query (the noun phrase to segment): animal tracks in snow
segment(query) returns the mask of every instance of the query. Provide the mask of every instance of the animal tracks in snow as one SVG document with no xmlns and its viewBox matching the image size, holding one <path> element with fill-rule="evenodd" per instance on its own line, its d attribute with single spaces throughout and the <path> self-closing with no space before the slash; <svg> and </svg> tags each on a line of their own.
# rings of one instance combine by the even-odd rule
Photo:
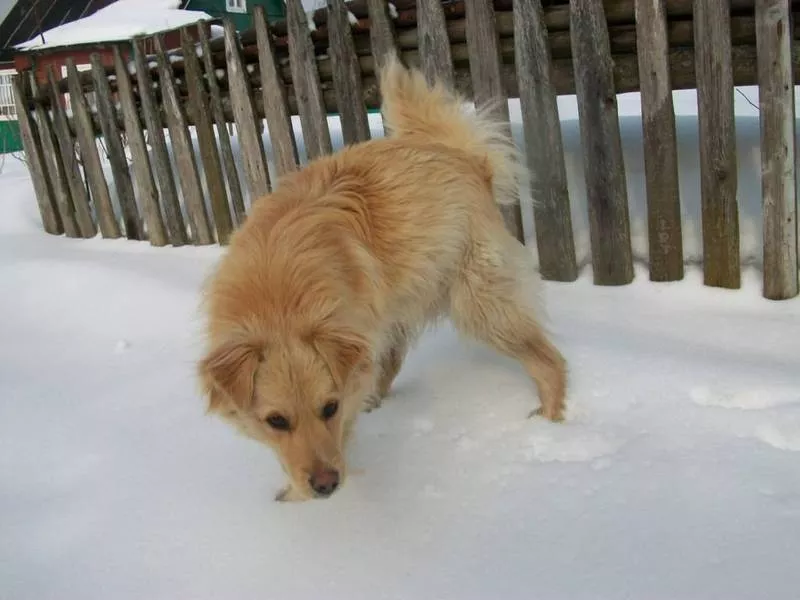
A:
<svg viewBox="0 0 800 600">
<path fill-rule="evenodd" d="M 757 427 L 754 433 L 754 437 L 762 442 L 780 450 L 800 452 L 800 419 L 782 421 L 778 423 L 768 423 Z"/>
<path fill-rule="evenodd" d="M 723 408 L 738 411 L 766 411 L 764 416 L 759 415 L 755 418 L 761 422 L 734 423 L 735 433 L 744 437 L 755 439 L 776 449 L 800 452 L 800 413 L 793 409 L 800 405 L 800 387 L 783 387 L 747 389 L 735 392 L 716 392 L 707 387 L 701 386 L 690 389 L 689 398 L 699 406 Z M 769 409 L 778 409 L 778 415 Z"/>
<path fill-rule="evenodd" d="M 527 446 L 521 452 L 523 458 L 528 462 L 582 462 L 593 461 L 616 453 L 624 444 L 624 439 L 589 430 L 583 427 L 578 426 L 573 428 L 564 427 L 550 431 L 540 430 L 528 437 Z"/>
<path fill-rule="evenodd" d="M 699 386 L 690 390 L 689 395 L 692 401 L 698 405 L 745 410 L 761 410 L 789 404 L 800 404 L 800 390 L 792 388 L 754 389 L 731 392 L 716 392 L 705 386 Z"/>
</svg>

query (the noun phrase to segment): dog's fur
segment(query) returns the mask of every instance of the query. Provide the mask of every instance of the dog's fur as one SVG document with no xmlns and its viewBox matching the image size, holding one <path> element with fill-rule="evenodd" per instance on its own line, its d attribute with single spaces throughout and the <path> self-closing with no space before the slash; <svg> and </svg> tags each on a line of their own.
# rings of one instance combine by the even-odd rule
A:
<svg viewBox="0 0 800 600">
<path fill-rule="evenodd" d="M 415 336 L 430 322 L 447 315 L 461 332 L 519 360 L 537 384 L 542 407 L 536 412 L 552 420 L 562 420 L 566 385 L 566 363 L 537 322 L 535 266 L 527 250 L 506 230 L 498 204 L 516 201 L 522 167 L 503 124 L 481 113 L 466 114 L 461 98 L 440 85 L 428 86 L 420 72 L 403 67 L 395 56 L 389 58 L 381 72 L 382 109 L 388 137 L 354 145 L 285 176 L 274 192 L 256 202 L 247 220 L 232 238 L 229 247 L 207 287 L 205 298 L 210 346 L 198 369 L 210 412 L 220 415 L 247 435 L 274 448 L 290 480 L 277 499 L 298 500 L 317 496 L 309 481 L 318 473 L 345 472 L 343 448 L 358 413 L 387 395 Z M 276 430 L 264 421 L 277 413 L 289 421 L 290 431 Z M 324 405 L 338 400 L 338 413 L 326 420 L 321 413 Z"/>
</svg>

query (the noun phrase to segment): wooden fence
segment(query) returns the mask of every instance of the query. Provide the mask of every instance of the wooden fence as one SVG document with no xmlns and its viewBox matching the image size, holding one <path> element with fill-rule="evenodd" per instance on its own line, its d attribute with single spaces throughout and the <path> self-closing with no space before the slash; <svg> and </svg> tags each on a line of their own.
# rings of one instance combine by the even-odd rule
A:
<svg viewBox="0 0 800 600">
<path fill-rule="evenodd" d="M 704 281 L 707 285 L 738 288 L 741 270 L 733 98 L 735 85 L 759 84 L 763 207 L 763 295 L 776 300 L 798 295 L 797 201 L 795 184 L 794 83 L 800 74 L 794 2 L 767 0 L 513 0 L 439 0 L 354 0 L 328 0 L 328 8 L 315 12 L 311 28 L 299 0 L 287 0 L 287 21 L 270 24 L 257 7 L 254 30 L 239 34 L 226 22 L 223 36 L 194 43 L 185 34 L 182 52 L 167 55 L 158 36 L 155 56 L 146 56 L 139 38 L 130 65 L 118 51 L 112 68 L 93 57 L 91 71 L 79 73 L 73 64 L 63 80 L 51 72 L 46 83 L 23 75 L 14 84 L 26 154 L 46 232 L 74 237 L 123 236 L 157 245 L 226 243 L 233 229 L 246 218 L 246 200 L 269 193 L 275 176 L 297 168 L 299 155 L 289 116 L 299 115 L 308 159 L 333 151 L 326 113 L 339 113 L 345 144 L 369 138 L 368 109 L 380 106 L 375 72 L 386 52 L 396 47 L 407 62 L 421 66 L 427 77 L 449 80 L 481 106 L 498 98 L 519 97 L 532 184 L 537 244 L 542 275 L 548 280 L 573 281 L 578 273 L 556 96 L 577 93 L 588 207 L 593 276 L 597 285 L 623 285 L 634 278 L 630 220 L 616 100 L 617 93 L 641 90 L 651 280 L 672 281 L 684 278 L 684 263 L 675 120 L 671 89 L 698 89 Z M 505 211 L 508 227 L 522 240 L 522 212 L 518 205 Z M 235 123 L 242 154 L 243 182 L 239 179 L 228 124 Z M 110 182 L 104 175 L 96 140 L 102 141 L 111 167 Z M 262 134 L 264 119 L 268 128 L 273 172 L 268 168 Z M 190 127 L 194 127 L 200 156 L 195 155 Z M 65 110 L 64 94 L 70 97 L 71 114 Z"/>
</svg>

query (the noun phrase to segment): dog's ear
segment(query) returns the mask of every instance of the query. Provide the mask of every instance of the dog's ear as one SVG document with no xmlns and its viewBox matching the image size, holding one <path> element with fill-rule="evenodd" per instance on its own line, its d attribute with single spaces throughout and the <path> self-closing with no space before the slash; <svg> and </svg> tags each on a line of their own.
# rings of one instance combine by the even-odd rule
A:
<svg viewBox="0 0 800 600">
<path fill-rule="evenodd" d="M 364 371 L 371 367 L 371 354 L 368 340 L 354 331 L 346 329 L 329 329 L 315 332 L 312 338 L 312 344 L 318 353 L 326 363 L 334 380 L 335 385 L 340 389 L 344 389 L 350 376 L 359 371 Z"/>
<path fill-rule="evenodd" d="M 214 412 L 220 409 L 227 401 L 243 411 L 250 407 L 253 397 L 253 390 L 255 374 L 265 350 L 264 346 L 252 339 L 237 337 L 221 343 L 215 347 L 199 362 L 198 371 L 205 392 L 208 397 L 208 412 Z"/>
</svg>

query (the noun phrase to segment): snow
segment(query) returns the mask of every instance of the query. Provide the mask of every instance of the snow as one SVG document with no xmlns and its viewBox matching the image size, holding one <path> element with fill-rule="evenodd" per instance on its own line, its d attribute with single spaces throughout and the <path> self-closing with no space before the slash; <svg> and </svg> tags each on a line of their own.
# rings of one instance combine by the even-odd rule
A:
<svg viewBox="0 0 800 600">
<path fill-rule="evenodd" d="M 700 269 L 690 265 L 684 282 L 653 284 L 640 264 L 633 284 L 617 288 L 593 287 L 588 266 L 577 283 L 542 285 L 550 331 L 570 363 L 569 412 L 562 425 L 525 417 L 536 404 L 534 388 L 518 365 L 475 343 L 461 340 L 448 324 L 426 335 L 409 357 L 390 399 L 360 420 L 350 455 L 352 476 L 330 500 L 285 506 L 271 500 L 284 478 L 272 454 L 206 414 L 192 374 L 200 350 L 197 290 L 222 251 L 216 247 L 155 248 L 126 240 L 72 240 L 42 234 L 29 176 L 21 163 L 7 157 L 0 178 L 4 191 L 0 212 L 0 398 L 0 598 L 28 599 L 311 598 L 385 599 L 711 599 L 789 598 L 796 596 L 800 527 L 800 301 L 771 302 L 762 298 L 757 257 L 744 270 L 742 290 L 704 288 Z M 758 184 L 758 131 L 751 106 L 737 98 L 737 143 L 742 154 L 743 223 L 761 227 L 748 195 Z M 685 94 L 678 93 L 683 199 L 690 217 L 697 203 L 696 122 Z M 642 189 L 640 120 L 634 95 L 619 99 L 630 190 Z M 573 98 L 559 99 L 574 212 L 585 211 Z M 642 195 L 631 193 L 632 215 L 641 212 Z M 586 235 L 585 218 L 575 222 L 578 237 Z"/>
<path fill-rule="evenodd" d="M 85 18 L 64 24 L 44 32 L 45 43 L 39 35 L 14 47 L 19 49 L 34 50 L 71 45 L 127 40 L 139 35 L 149 35 L 178 28 L 212 18 L 203 11 L 179 10 L 180 0 L 117 0 L 117 1 Z"/>
</svg>

